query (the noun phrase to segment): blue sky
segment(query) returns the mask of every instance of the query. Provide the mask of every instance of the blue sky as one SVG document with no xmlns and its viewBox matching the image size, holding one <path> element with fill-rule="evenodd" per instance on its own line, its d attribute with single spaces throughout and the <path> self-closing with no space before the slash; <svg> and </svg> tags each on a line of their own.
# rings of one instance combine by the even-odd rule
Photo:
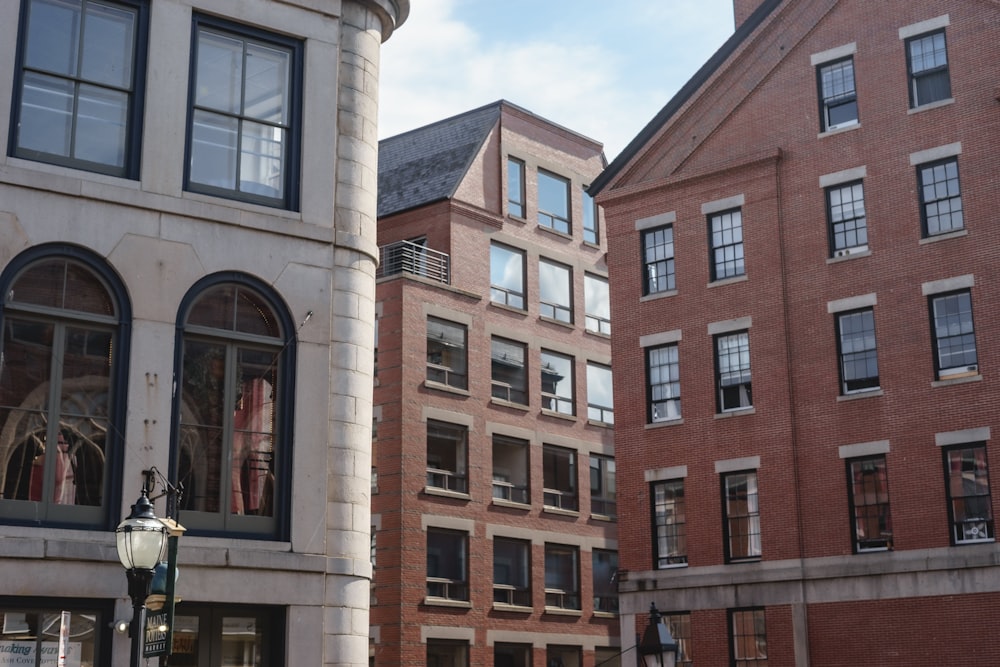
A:
<svg viewBox="0 0 1000 667">
<path fill-rule="evenodd" d="M 605 144 L 607 159 L 612 160 L 733 31 L 733 0 L 411 0 L 411 13 L 405 24 L 383 45 L 380 78 L 380 138 L 389 137 L 487 104 L 502 98 Z"/>
</svg>

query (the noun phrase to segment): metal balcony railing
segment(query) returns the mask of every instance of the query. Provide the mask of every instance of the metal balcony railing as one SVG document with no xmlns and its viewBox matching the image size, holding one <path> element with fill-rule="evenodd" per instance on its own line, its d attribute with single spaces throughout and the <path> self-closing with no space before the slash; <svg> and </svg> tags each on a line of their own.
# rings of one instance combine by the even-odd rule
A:
<svg viewBox="0 0 1000 667">
<path fill-rule="evenodd" d="M 379 278 L 406 273 L 423 277 L 446 284 L 450 284 L 450 258 L 448 254 L 428 248 L 422 245 L 408 241 L 400 241 L 380 247 L 380 261 L 376 276 Z"/>
</svg>

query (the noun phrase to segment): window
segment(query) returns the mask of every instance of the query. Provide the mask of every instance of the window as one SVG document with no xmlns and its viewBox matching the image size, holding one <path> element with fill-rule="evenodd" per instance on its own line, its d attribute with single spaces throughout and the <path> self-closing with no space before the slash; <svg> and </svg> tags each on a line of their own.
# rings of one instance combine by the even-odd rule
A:
<svg viewBox="0 0 1000 667">
<path fill-rule="evenodd" d="M 873 310 L 869 309 L 837 314 L 838 344 L 840 363 L 841 393 L 847 394 L 879 388 L 879 376 L 876 347 Z"/>
<path fill-rule="evenodd" d="M 924 236 L 928 237 L 960 230 L 964 228 L 964 218 L 960 187 L 957 158 L 950 158 L 945 160 L 928 164 L 919 165 L 917 169 L 921 208 L 921 216 Z"/>
<path fill-rule="evenodd" d="M 427 597 L 432 598 L 461 601 L 469 601 L 467 570 L 468 533 L 437 528 L 427 528 Z"/>
<path fill-rule="evenodd" d="M 543 502 L 546 507 L 574 511 L 578 510 L 576 455 L 574 450 L 555 446 L 543 445 Z"/>
<path fill-rule="evenodd" d="M 608 424 L 614 424 L 613 390 L 612 383 L 612 371 L 611 367 L 588 362 L 587 367 L 588 413 L 588 420 Z"/>
<path fill-rule="evenodd" d="M 538 174 L 538 225 L 565 234 L 570 234 L 570 185 L 567 179 L 539 169 Z"/>
<path fill-rule="evenodd" d="M 595 667 L 622 667 L 622 659 L 621 661 L 622 652 L 619 647 L 594 647 L 594 663 Z"/>
<path fill-rule="evenodd" d="M 527 347 L 524 343 L 493 337 L 491 341 L 491 369 L 492 397 L 504 401 L 527 406 L 528 400 L 527 373 L 525 364 Z"/>
<path fill-rule="evenodd" d="M 752 397 L 749 343 L 749 335 L 747 331 L 715 336 L 717 384 L 719 400 L 719 413 L 752 407 Z"/>
<path fill-rule="evenodd" d="M 687 564 L 686 539 L 686 517 L 683 478 L 656 482 L 651 484 L 654 543 L 654 569 L 663 569 Z"/>
<path fill-rule="evenodd" d="M 592 568 L 594 607 L 594 612 L 619 613 L 617 576 L 618 572 L 618 555 L 616 551 L 592 549 Z"/>
<path fill-rule="evenodd" d="M 581 647 L 567 646 L 548 645 L 546 648 L 546 667 L 582 667 Z"/>
<path fill-rule="evenodd" d="M 568 266 L 542 259 L 539 263 L 540 316 L 565 323 L 571 323 L 573 319 L 572 310 L 572 272 Z"/>
<path fill-rule="evenodd" d="M 507 177 L 508 215 L 519 218 L 525 218 L 525 178 L 524 165 L 523 161 L 513 158 L 508 158 L 507 167 Z"/>
<path fill-rule="evenodd" d="M 180 666 L 197 665 L 207 667 L 256 667 L 260 665 L 284 664 L 285 632 L 287 615 L 284 607 L 272 607 L 260 605 L 223 605 L 215 603 L 205 606 L 182 602 L 177 605 L 174 620 L 172 651 L 169 663 Z"/>
<path fill-rule="evenodd" d="M 675 274 L 673 230 L 671 225 L 642 232 L 642 239 L 644 273 L 643 294 L 648 295 L 675 290 Z"/>
<path fill-rule="evenodd" d="M 14 156 L 134 179 L 138 179 L 145 63 L 148 3 L 140 0 L 29 0 L 23 4 L 21 37 L 11 135 L 11 152 Z"/>
<path fill-rule="evenodd" d="M 715 281 L 745 275 L 744 252 L 742 229 L 742 217 L 740 208 L 709 215 L 710 241 L 712 254 L 711 269 L 711 279 Z"/>
<path fill-rule="evenodd" d="M 469 667 L 469 647 L 468 642 L 459 640 L 427 639 L 426 646 L 426 667 Z"/>
<path fill-rule="evenodd" d="M 230 282 L 231 275 L 210 276 L 194 287 L 181 306 L 183 326 L 177 400 L 178 430 L 174 445 L 172 469 L 178 472 L 176 482 L 184 485 L 179 521 L 191 531 L 238 533 L 278 539 L 287 538 L 287 518 L 290 483 L 290 450 L 293 397 L 294 341 L 290 319 L 264 283 L 237 276 L 238 282 Z"/>
<path fill-rule="evenodd" d="M 647 360 L 648 422 L 655 423 L 680 419 L 681 413 L 678 346 L 673 344 L 647 349 Z"/>
<path fill-rule="evenodd" d="M 494 667 L 532 667 L 532 650 L 533 648 L 531 644 L 510 643 L 502 643 L 498 642 L 494 644 L 494 658 L 493 663 Z"/>
<path fill-rule="evenodd" d="M 730 618 L 730 641 L 733 667 L 762 667 L 768 665 L 767 646 L 767 641 L 764 609 L 756 609 L 731 610 L 729 614 Z"/>
<path fill-rule="evenodd" d="M 493 435 L 493 498 L 517 503 L 526 504 L 530 503 L 529 473 L 529 445 L 528 441 L 501 435 Z"/>
<path fill-rule="evenodd" d="M 467 427 L 433 420 L 427 420 L 427 487 L 447 490 L 462 493 L 468 493 L 467 478 Z"/>
<path fill-rule="evenodd" d="M 676 667 L 693 667 L 694 662 L 691 627 L 691 615 L 687 612 L 675 612 L 661 615 L 662 622 L 667 625 L 671 635 L 678 646 L 677 651 Z"/>
<path fill-rule="evenodd" d="M 582 188 L 583 214 L 583 226 L 584 242 L 596 245 L 600 244 L 598 223 L 599 217 L 599 209 L 586 188 Z"/>
<path fill-rule="evenodd" d="M 530 541 L 496 537 L 493 542 L 493 579 L 494 603 L 498 604 L 525 607 L 532 607 L 530 552 Z"/>
<path fill-rule="evenodd" d="M 585 294 L 586 319 L 585 326 L 587 331 L 607 335 L 611 334 L 609 287 L 607 278 L 589 274 L 585 274 L 584 282 Z"/>
<path fill-rule="evenodd" d="M 734 562 L 761 559 L 761 531 L 758 499 L 757 472 L 751 471 L 725 474 L 722 479 L 723 483 L 724 528 L 725 534 L 726 562 Z"/>
<path fill-rule="evenodd" d="M 549 608 L 580 610 L 579 569 L 578 547 L 557 544 L 545 543 L 545 606 Z"/>
<path fill-rule="evenodd" d="M 944 460 L 950 520 L 952 533 L 951 538 L 953 544 L 962 544 L 991 541 L 995 538 L 986 449 L 983 443 L 962 445 L 944 450 Z"/>
<path fill-rule="evenodd" d="M 572 357 L 542 350 L 541 355 L 541 373 L 542 409 L 567 415 L 575 415 L 574 396 L 574 375 L 573 371 L 574 361 Z"/>
<path fill-rule="evenodd" d="M 196 14 L 192 64 L 186 188 L 193 191 L 294 210 L 298 204 L 299 120 L 303 50 L 301 42 Z"/>
<path fill-rule="evenodd" d="M 948 294 L 930 296 L 932 322 L 933 326 L 932 331 L 935 353 L 935 365 L 938 379 L 943 379 L 974 375 L 978 372 L 978 365 L 970 291 L 961 291 Z"/>
<path fill-rule="evenodd" d="M 821 121 L 821 131 L 828 131 L 857 124 L 859 119 L 853 62 L 852 57 L 819 66 L 818 75 Z"/>
<path fill-rule="evenodd" d="M 884 455 L 873 456 L 848 460 L 847 464 L 850 505 L 853 519 L 852 524 L 852 534 L 855 552 L 878 551 L 892 549 L 892 528 L 889 507 L 886 460 Z"/>
<path fill-rule="evenodd" d="M 521 310 L 525 310 L 525 261 L 524 252 L 505 246 L 497 244 L 491 244 L 490 268 L 491 282 L 491 302 L 500 304 Z"/>
<path fill-rule="evenodd" d="M 467 328 L 463 325 L 433 317 L 427 317 L 427 380 L 459 389 L 466 389 L 468 384 L 467 367 Z"/>
<path fill-rule="evenodd" d="M 74 246 L 38 246 L 16 257 L 0 275 L 3 298 L 0 360 L 0 475 L 0 521 L 44 526 L 61 525 L 79 528 L 112 529 L 119 519 L 112 491 L 119 476 L 125 419 L 124 405 L 131 313 L 124 288 L 102 260 Z"/>
<path fill-rule="evenodd" d="M 114 606 L 104 601 L 89 601 L 66 598 L 40 601 L 34 597 L 27 603 L 21 598 L 0 598 L 0 648 L 4 653 L 4 664 L 30 667 L 56 665 L 59 652 L 61 620 L 65 612 L 71 630 L 64 661 L 66 665 L 111 665 L 111 634 L 109 626 L 113 621 Z"/>
<path fill-rule="evenodd" d="M 841 256 L 853 252 L 867 250 L 868 245 L 866 215 L 864 201 L 863 183 L 858 181 L 853 183 L 838 185 L 826 189 L 826 194 L 829 220 L 832 256 Z"/>
<path fill-rule="evenodd" d="M 951 98 L 951 92 L 945 36 L 945 32 L 943 30 L 911 38 L 906 41 L 908 71 L 910 80 L 910 103 L 912 108 Z"/>
<path fill-rule="evenodd" d="M 614 458 L 606 456 L 590 454 L 590 463 L 591 514 L 615 518 L 617 515 L 615 474 L 616 476 L 615 462 Z"/>
</svg>

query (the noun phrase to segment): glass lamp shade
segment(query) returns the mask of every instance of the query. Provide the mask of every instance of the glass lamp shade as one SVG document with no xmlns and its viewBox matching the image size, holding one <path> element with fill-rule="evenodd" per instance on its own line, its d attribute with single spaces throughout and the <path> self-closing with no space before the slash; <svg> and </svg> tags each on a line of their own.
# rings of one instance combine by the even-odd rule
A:
<svg viewBox="0 0 1000 667">
<path fill-rule="evenodd" d="M 120 523 L 116 529 L 117 553 L 125 570 L 153 570 L 163 557 L 167 541 L 167 527 L 152 513 L 152 506 L 144 493 L 133 507 L 131 515 Z"/>
</svg>

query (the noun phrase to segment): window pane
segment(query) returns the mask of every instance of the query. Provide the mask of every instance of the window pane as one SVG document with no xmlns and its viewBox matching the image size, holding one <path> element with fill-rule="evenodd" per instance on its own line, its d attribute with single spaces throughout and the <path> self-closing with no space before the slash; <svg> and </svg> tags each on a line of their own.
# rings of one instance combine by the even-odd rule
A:
<svg viewBox="0 0 1000 667">
<path fill-rule="evenodd" d="M 543 449 L 543 474 L 544 496 L 543 501 L 545 506 L 574 511 L 578 510 L 577 497 L 577 483 L 576 452 L 570 449 L 545 445 Z"/>
<path fill-rule="evenodd" d="M 490 265 L 491 287 L 491 297 L 492 301 L 520 309 L 524 309 L 524 256 L 523 252 L 493 244 L 491 248 Z"/>
<path fill-rule="evenodd" d="M 574 383 L 573 368 L 574 360 L 570 357 L 543 351 L 541 355 L 541 371 L 542 409 L 549 410 L 570 415 L 575 414 L 574 401 Z"/>
<path fill-rule="evenodd" d="M 81 73 L 82 78 L 90 81 L 124 89 L 131 89 L 132 63 L 134 48 L 136 13 L 125 8 L 92 3 L 87 5 L 85 23 Z"/>
<path fill-rule="evenodd" d="M 525 365 L 526 344 L 494 338 L 491 343 L 491 365 L 492 397 L 502 400 L 522 404 L 527 404 L 527 373 Z"/>
<path fill-rule="evenodd" d="M 219 115 L 196 109 L 193 118 L 190 173 L 190 181 L 216 187 L 233 190 L 236 188 L 239 123 L 238 119 Z"/>
<path fill-rule="evenodd" d="M 25 73 L 24 78 L 18 132 L 18 147 L 25 150 L 40 152 L 68 158 L 71 154 L 71 138 L 74 98 L 74 84 L 69 81 L 32 73 Z"/>
<path fill-rule="evenodd" d="M 587 370 L 588 419 L 609 424 L 614 424 L 614 413 L 612 375 L 612 368 L 605 366 L 588 363 Z"/>
<path fill-rule="evenodd" d="M 735 560 L 757 559 L 761 557 L 761 533 L 756 472 L 728 474 L 724 478 L 725 506 L 728 559 Z"/>
<path fill-rule="evenodd" d="M 674 253 L 673 232 L 672 226 L 643 232 L 643 246 L 645 271 L 644 294 L 653 294 L 675 289 Z"/>
<path fill-rule="evenodd" d="M 648 420 L 653 423 L 681 418 L 678 345 L 668 345 L 663 347 L 651 348 L 647 352 L 649 407 Z"/>
<path fill-rule="evenodd" d="M 586 330 L 595 332 L 610 335 L 610 313 L 609 286 L 606 278 L 586 274 L 584 279 L 586 318 Z"/>
<path fill-rule="evenodd" d="M 540 260 L 539 268 L 540 315 L 563 322 L 572 322 L 571 281 L 571 272 L 568 267 L 543 260 Z"/>
<path fill-rule="evenodd" d="M 232 114 L 237 114 L 241 111 L 243 76 L 243 40 L 201 29 L 198 35 L 198 47 L 195 102 L 196 106 L 202 107 Z"/>
<path fill-rule="evenodd" d="M 564 233 L 569 233 L 569 183 L 566 179 L 538 170 L 539 225 Z"/>
<path fill-rule="evenodd" d="M 686 542 L 686 519 L 683 478 L 656 483 L 652 486 L 653 498 L 654 544 L 656 552 L 655 567 L 659 569 L 687 563 Z"/>
<path fill-rule="evenodd" d="M 283 189 L 284 179 L 283 166 L 285 161 L 284 150 L 286 143 L 286 130 L 276 127 L 246 121 L 242 122 L 241 140 L 241 154 L 239 191 L 272 198 L 281 198 L 284 194 Z"/>
<path fill-rule="evenodd" d="M 952 539 L 955 544 L 992 541 L 995 537 L 987 459 L 985 446 L 977 445 L 952 449 L 945 452 L 945 466 L 948 484 L 947 490 L 950 504 L 950 514 L 953 528 Z"/>
<path fill-rule="evenodd" d="M 258 44 L 248 43 L 246 52 L 246 73 L 244 111 L 246 117 L 281 125 L 288 125 L 288 99 L 291 62 L 289 52 Z"/>
<path fill-rule="evenodd" d="M 0 617 L 3 621 L 0 631 L 0 648 L 4 655 L 3 664 L 13 667 L 54 666 L 60 653 L 60 632 L 62 625 L 62 613 L 58 608 L 45 610 L 34 608 L 0 607 Z M 95 609 L 64 612 L 68 615 L 69 631 L 65 665 L 78 667 L 103 664 L 110 661 L 110 656 L 100 657 L 99 646 L 107 653 L 108 648 L 101 645 L 98 638 L 110 620 L 107 615 Z"/>
<path fill-rule="evenodd" d="M 508 214 L 515 217 L 521 218 L 525 218 L 524 171 L 524 166 L 521 161 L 513 159 L 508 159 Z"/>
<path fill-rule="evenodd" d="M 126 149 L 126 138 L 129 96 L 125 93 L 81 84 L 79 89 L 78 114 L 75 136 L 75 155 L 78 159 L 121 167 L 125 165 Z"/>
<path fill-rule="evenodd" d="M 885 457 L 880 455 L 868 458 L 852 460 L 848 464 L 848 468 L 853 516 L 853 530 L 855 541 L 855 551 L 887 550 L 892 547 L 892 529 L 887 482 L 887 473 Z"/>
<path fill-rule="evenodd" d="M 30 5 L 25 63 L 29 68 L 42 70 L 70 77 L 76 76 L 81 19 L 80 2 L 71 2 L 63 0 L 33 0 Z"/>
</svg>

